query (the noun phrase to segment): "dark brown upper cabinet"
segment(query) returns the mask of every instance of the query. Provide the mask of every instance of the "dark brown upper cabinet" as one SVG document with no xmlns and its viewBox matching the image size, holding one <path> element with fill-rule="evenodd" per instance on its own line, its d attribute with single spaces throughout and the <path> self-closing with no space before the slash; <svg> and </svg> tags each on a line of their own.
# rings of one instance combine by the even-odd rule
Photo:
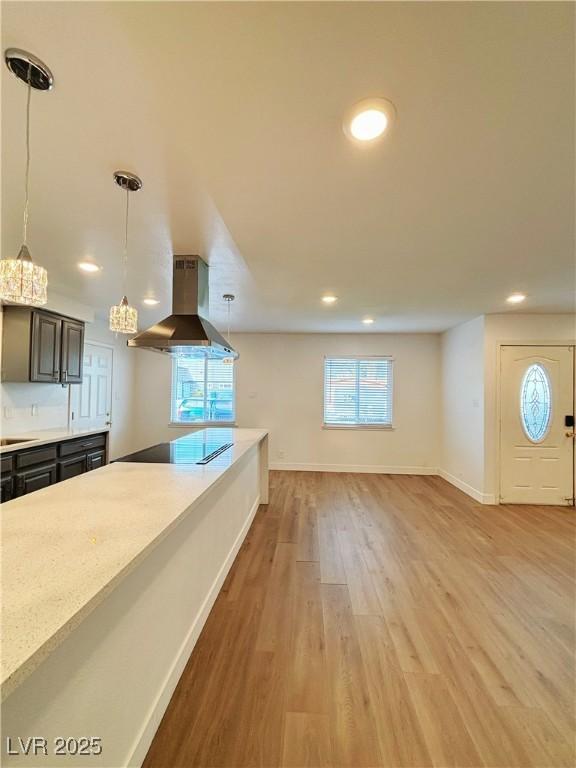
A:
<svg viewBox="0 0 576 768">
<path fill-rule="evenodd" d="M 82 383 L 82 372 L 84 337 L 84 323 L 74 320 L 64 318 L 62 321 L 62 339 L 61 362 L 61 375 L 63 383 Z"/>
<path fill-rule="evenodd" d="M 29 380 L 35 382 L 48 382 L 55 383 L 60 382 L 60 367 L 62 340 L 62 319 L 50 313 L 35 310 L 31 315 L 31 341 L 29 361 Z M 2 355 L 6 354 L 5 348 Z"/>
<path fill-rule="evenodd" d="M 10 382 L 81 383 L 84 340 L 84 323 L 52 312 L 25 307 L 5 306 L 3 314 L 2 353 L 2 381 Z"/>
</svg>

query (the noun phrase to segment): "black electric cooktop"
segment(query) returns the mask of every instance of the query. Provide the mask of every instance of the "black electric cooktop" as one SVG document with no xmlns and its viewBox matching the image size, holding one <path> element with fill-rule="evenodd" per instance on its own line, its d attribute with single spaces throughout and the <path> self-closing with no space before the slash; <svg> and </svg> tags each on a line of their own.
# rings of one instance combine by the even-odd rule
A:
<svg viewBox="0 0 576 768">
<path fill-rule="evenodd" d="M 190 434 L 172 441 L 158 444 L 148 448 L 117 459 L 118 462 L 162 463 L 181 464 L 207 464 L 232 446 L 233 441 L 226 441 L 226 430 L 217 430 L 221 434 L 213 435 L 207 435 L 202 432 Z"/>
</svg>

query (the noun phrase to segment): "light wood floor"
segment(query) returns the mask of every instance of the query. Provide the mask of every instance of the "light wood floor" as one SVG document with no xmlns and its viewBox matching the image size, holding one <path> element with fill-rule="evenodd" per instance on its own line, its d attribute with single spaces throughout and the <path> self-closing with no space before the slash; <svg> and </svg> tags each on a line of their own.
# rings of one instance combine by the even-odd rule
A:
<svg viewBox="0 0 576 768">
<path fill-rule="evenodd" d="M 575 517 L 573 508 L 480 506 L 440 478 L 430 477 L 273 472 L 270 506 L 261 507 L 186 668 L 148 754 L 145 768 L 273 766 L 441 766 L 541 767 L 574 766 L 574 620 Z"/>
</svg>

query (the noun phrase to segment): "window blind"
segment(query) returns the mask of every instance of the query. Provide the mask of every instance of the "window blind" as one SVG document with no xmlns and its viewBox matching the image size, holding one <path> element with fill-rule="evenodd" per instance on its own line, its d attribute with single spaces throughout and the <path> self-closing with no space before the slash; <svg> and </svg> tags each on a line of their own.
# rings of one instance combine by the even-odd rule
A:
<svg viewBox="0 0 576 768">
<path fill-rule="evenodd" d="M 221 360 L 214 360 L 198 358 L 174 358 L 172 370 L 171 409 L 171 422 L 176 423 L 212 422 L 219 423 L 234 422 L 235 414 L 234 363 L 225 363 Z"/>
<path fill-rule="evenodd" d="M 392 385 L 393 359 L 384 357 L 362 358 L 326 358 L 324 365 L 324 425 L 355 426 L 392 426 Z"/>
</svg>

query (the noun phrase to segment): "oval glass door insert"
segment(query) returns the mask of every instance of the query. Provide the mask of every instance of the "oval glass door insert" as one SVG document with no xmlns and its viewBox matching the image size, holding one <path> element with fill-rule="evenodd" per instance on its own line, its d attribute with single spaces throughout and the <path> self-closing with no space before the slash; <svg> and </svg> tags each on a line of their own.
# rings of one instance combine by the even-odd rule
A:
<svg viewBox="0 0 576 768">
<path fill-rule="evenodd" d="M 534 363 L 528 367 L 522 380 L 520 398 L 520 412 L 523 428 L 529 440 L 535 443 L 543 440 L 549 429 L 551 417 L 551 391 L 549 378 L 546 369 L 539 363 Z"/>
</svg>

